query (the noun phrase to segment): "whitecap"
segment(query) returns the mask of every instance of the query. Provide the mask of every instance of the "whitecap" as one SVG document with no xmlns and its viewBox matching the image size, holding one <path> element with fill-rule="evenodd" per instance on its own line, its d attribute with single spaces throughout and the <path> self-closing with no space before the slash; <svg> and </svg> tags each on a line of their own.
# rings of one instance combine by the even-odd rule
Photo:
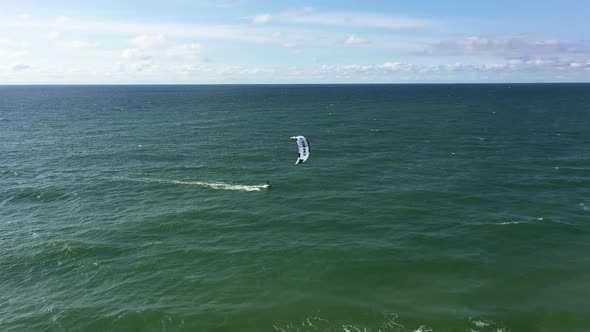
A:
<svg viewBox="0 0 590 332">
<path fill-rule="evenodd" d="M 515 221 L 511 221 L 513 222 L 502 222 L 498 224 L 501 225 L 506 225 L 515 224 L 519 224 L 523 222 Z"/>
<path fill-rule="evenodd" d="M 433 330 L 424 326 L 420 326 L 419 328 L 413 331 L 414 332 L 433 332 Z"/>
<path fill-rule="evenodd" d="M 491 324 L 481 321 L 473 321 L 474 325 L 476 325 L 478 327 L 485 327 L 490 325 Z"/>
</svg>

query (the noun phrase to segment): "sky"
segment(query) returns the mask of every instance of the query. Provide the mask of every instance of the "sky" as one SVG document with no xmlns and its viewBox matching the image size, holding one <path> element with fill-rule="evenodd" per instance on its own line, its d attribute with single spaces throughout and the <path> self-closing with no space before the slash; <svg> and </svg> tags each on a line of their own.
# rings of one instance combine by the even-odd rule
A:
<svg viewBox="0 0 590 332">
<path fill-rule="evenodd" d="M 439 0 L 327 1 L 213 0 L 123 1 L 119 0 L 87 1 L 54 0 L 50 1 L 0 1 L 0 84 L 207 84 L 290 83 L 428 83 L 577 82 L 590 82 L 590 1 L 584 0 L 509 0 Z"/>
</svg>

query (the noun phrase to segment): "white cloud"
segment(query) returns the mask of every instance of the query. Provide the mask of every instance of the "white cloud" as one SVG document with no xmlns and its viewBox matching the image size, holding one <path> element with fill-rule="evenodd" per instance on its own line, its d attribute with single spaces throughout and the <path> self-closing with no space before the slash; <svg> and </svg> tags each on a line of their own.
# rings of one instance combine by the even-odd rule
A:
<svg viewBox="0 0 590 332">
<path fill-rule="evenodd" d="M 261 14 L 257 15 L 253 18 L 253 22 L 256 23 L 262 24 L 270 22 L 271 18 L 271 15 L 267 13 L 265 14 Z"/>
<path fill-rule="evenodd" d="M 142 61 L 140 62 L 131 64 L 130 69 L 131 67 L 131 70 L 137 73 L 153 73 L 157 71 L 158 70 L 158 66 L 156 66 L 153 62 L 149 61 Z"/>
<path fill-rule="evenodd" d="M 369 42 L 369 40 L 365 38 L 354 36 L 356 35 L 350 35 L 344 42 L 345 44 L 350 45 L 355 45 L 368 44 Z"/>
<path fill-rule="evenodd" d="M 29 29 L 35 29 L 43 31 L 60 31 L 65 34 L 68 30 L 78 34 L 107 35 L 123 38 L 132 38 L 128 40 L 133 46 L 146 48 L 163 46 L 168 43 L 168 39 L 203 38 L 221 40 L 227 40 L 248 43 L 276 43 L 278 36 L 274 35 L 265 27 L 252 26 L 222 25 L 173 24 L 169 23 L 162 24 L 152 23 L 132 23 L 116 21 L 93 21 L 89 20 L 81 21 L 72 20 L 67 24 L 59 24 L 52 20 L 35 19 L 28 21 L 9 20 L 2 23 L 7 27 L 20 30 Z M 284 33 L 280 35 L 296 35 L 302 39 L 313 42 L 323 41 L 331 43 L 339 37 L 327 38 L 320 38 L 316 29 L 302 29 L 298 28 L 293 30 L 283 29 Z"/>
<path fill-rule="evenodd" d="M 132 45 L 135 47 L 125 49 L 121 52 L 120 57 L 131 61 L 125 66 L 136 72 L 155 71 L 155 66 L 152 61 L 154 58 L 153 53 L 161 53 L 160 48 L 168 43 L 167 39 L 162 34 L 141 34 L 128 41 Z"/>
<path fill-rule="evenodd" d="M 166 44 L 167 40 L 163 35 L 159 34 L 151 35 L 144 34 L 134 37 L 129 43 L 141 49 L 148 49 L 161 46 Z"/>
<path fill-rule="evenodd" d="M 324 65 L 320 67 L 320 72 L 328 76 L 347 77 L 353 77 L 357 75 L 370 75 L 376 77 L 402 73 L 420 75 L 438 73 L 473 73 L 494 72 L 498 73 L 537 72 L 549 72 L 557 70 L 571 70 L 575 72 L 580 69 L 590 69 L 590 62 L 586 63 L 564 59 L 558 59 L 539 58 L 535 59 L 514 59 L 500 63 L 466 63 L 458 62 L 443 64 L 434 64 L 430 65 L 405 63 L 399 62 L 386 62 L 378 64 L 371 64 L 361 65 L 357 64 L 347 65 Z"/>
<path fill-rule="evenodd" d="M 121 57 L 126 59 L 141 58 L 146 56 L 140 49 L 136 48 L 130 48 L 123 50 L 123 52 L 121 53 Z"/>
<path fill-rule="evenodd" d="M 120 55 L 121 58 L 137 61 L 138 60 L 144 61 L 156 58 L 163 58 L 167 57 L 173 59 L 196 60 L 201 56 L 202 46 L 198 43 L 186 43 L 162 49 L 158 48 L 128 48 L 122 51 Z"/>
<path fill-rule="evenodd" d="M 164 54 L 171 57 L 176 57 L 188 59 L 193 59 L 191 60 L 197 59 L 200 55 L 202 47 L 199 43 L 191 43 L 189 44 L 184 44 L 167 49 Z"/>
<path fill-rule="evenodd" d="M 31 56 L 31 53 L 28 51 L 8 50 L 4 50 L 0 49 L 0 57 L 3 57 L 11 59 L 20 59 Z"/>
<path fill-rule="evenodd" d="M 65 48 L 76 49 L 83 49 L 94 48 L 98 46 L 99 44 L 95 42 L 95 43 L 79 40 L 73 40 L 71 41 L 60 41 L 56 43 L 57 46 Z"/>
<path fill-rule="evenodd" d="M 434 22 L 422 19 L 368 13 L 358 12 L 334 12 L 322 13 L 316 12 L 312 7 L 304 7 L 300 9 L 293 9 L 274 14 L 266 13 L 257 15 L 252 18 L 253 23 L 267 23 L 272 22 L 298 24 L 313 25 L 327 25 L 353 27 L 366 27 L 390 29 L 413 29 L 430 27 L 434 25 Z"/>
<path fill-rule="evenodd" d="M 426 55 L 441 56 L 500 56 L 508 58 L 512 57 L 535 56 L 553 54 L 582 53 L 589 47 L 582 43 L 578 43 L 555 40 L 529 40 L 522 38 L 490 38 L 478 36 L 440 41 L 429 46 L 429 49 L 421 53 Z"/>
<path fill-rule="evenodd" d="M 381 66 L 383 69 L 394 70 L 398 70 L 400 69 L 405 65 L 399 62 L 386 62 L 381 65 Z"/>
<path fill-rule="evenodd" d="M 67 23 L 71 21 L 71 18 L 67 16 L 60 16 L 55 19 L 55 21 L 56 23 L 63 24 Z"/>
<path fill-rule="evenodd" d="M 140 73 L 149 74 L 154 74 L 160 69 L 158 65 L 150 58 L 145 58 L 131 59 L 134 61 L 120 62 L 116 62 L 114 68 L 111 68 L 112 71 L 123 74 L 136 74 Z"/>
<path fill-rule="evenodd" d="M 54 31 L 51 32 L 47 34 L 49 35 L 47 35 L 49 39 L 58 39 L 60 36 L 60 32 Z"/>
<path fill-rule="evenodd" d="M 17 18 L 20 20 L 28 20 L 32 19 L 32 16 L 30 14 L 26 13 L 22 13 L 22 14 L 17 15 Z"/>
<path fill-rule="evenodd" d="M 188 65 L 184 64 L 186 65 L 181 65 L 176 67 L 177 71 L 181 73 L 193 73 L 197 71 L 198 71 L 199 67 L 192 65 Z"/>
<path fill-rule="evenodd" d="M 30 65 L 24 64 L 16 64 L 11 67 L 12 70 L 17 72 L 29 70 L 31 67 Z"/>
<path fill-rule="evenodd" d="M 244 0 L 239 0 L 235 1 L 217 2 L 214 6 L 218 8 L 229 9 L 238 7 L 244 5 L 246 1 Z"/>
<path fill-rule="evenodd" d="M 30 50 L 32 46 L 32 42 L 24 40 L 17 41 L 5 38 L 1 38 L 0 41 L 0 58 L 13 59 L 15 58 L 20 59 L 31 56 Z"/>
<path fill-rule="evenodd" d="M 374 78 L 392 81 L 404 75 L 427 78 L 436 75 L 483 78 L 523 72 L 529 77 L 561 73 L 566 77 L 587 78 L 590 70 L 588 46 L 590 42 L 570 42 L 549 38 L 534 40 L 525 38 L 473 37 L 441 40 L 447 30 L 430 33 L 394 31 L 400 22 L 396 17 L 378 14 L 325 12 L 311 8 L 302 8 L 297 10 L 276 13 L 270 12 L 259 17 L 260 24 L 250 24 L 251 18 L 236 25 L 213 25 L 80 20 L 70 19 L 57 21 L 55 17 L 18 20 L 13 16 L 2 23 L 3 27 L 20 34 L 5 34 L 0 40 L 0 63 L 4 63 L 4 71 L 10 74 L 17 63 L 29 65 L 29 74 L 13 75 L 22 79 L 26 76 L 42 77 L 44 69 L 50 72 L 54 81 L 85 81 L 93 78 L 83 73 L 97 72 L 95 77 L 108 82 L 107 72 L 121 82 L 143 82 L 134 78 L 133 73 L 149 73 L 160 82 L 177 82 L 180 76 L 176 73 L 198 73 L 192 79 L 205 79 L 199 75 L 207 72 L 207 78 L 232 81 L 256 82 L 305 79 L 309 82 L 318 81 L 322 77 L 336 82 L 340 76 L 355 81 Z M 83 57 L 66 57 L 67 51 L 42 47 L 48 43 L 70 49 L 86 49 Z M 420 22 L 400 26 L 404 28 L 434 27 L 434 22 Z M 215 61 L 209 64 L 202 59 L 207 55 L 214 57 Z M 298 63 L 300 68 L 285 68 L 290 63 Z M 254 52 L 257 56 L 242 56 L 244 51 Z M 23 39 L 29 39 L 36 44 L 20 43 Z M 67 70 L 71 67 L 77 67 L 76 73 Z M 422 57 L 414 57 L 419 50 Z M 238 43 L 250 43 L 259 45 L 244 45 Z M 300 52 L 306 56 L 294 56 Z M 279 50 L 283 46 L 290 50 Z M 145 82 L 150 82 L 144 74 Z M 374 61 L 369 63 L 355 61 Z"/>
<path fill-rule="evenodd" d="M 121 57 L 126 58 L 130 58 L 134 57 L 139 54 L 139 50 L 137 49 L 126 49 L 121 53 Z"/>
<path fill-rule="evenodd" d="M 117 72 L 150 74 L 163 74 L 166 70 L 161 68 L 177 68 L 184 62 L 192 63 L 200 61 L 202 46 L 198 43 L 183 43 L 165 48 L 156 46 L 168 45 L 172 42 L 160 36 L 139 36 L 133 39 L 130 43 L 138 47 L 128 48 L 121 52 L 120 57 L 125 60 L 118 62 L 115 71 Z M 186 72 L 190 71 L 187 66 L 182 72 Z"/>
</svg>

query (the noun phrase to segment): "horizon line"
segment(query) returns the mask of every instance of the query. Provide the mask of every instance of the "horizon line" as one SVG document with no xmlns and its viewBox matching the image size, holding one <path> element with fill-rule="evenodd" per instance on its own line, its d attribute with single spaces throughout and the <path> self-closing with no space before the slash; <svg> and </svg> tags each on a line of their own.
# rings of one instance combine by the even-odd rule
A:
<svg viewBox="0 0 590 332">
<path fill-rule="evenodd" d="M 590 84 L 590 81 L 568 81 L 564 82 L 552 81 L 547 81 L 543 82 L 386 82 L 388 83 L 380 82 L 356 82 L 346 83 L 340 82 L 318 83 L 0 83 L 1 87 L 8 86 L 167 86 L 221 86 L 272 85 L 345 85 L 489 85 L 526 84 Z"/>
</svg>

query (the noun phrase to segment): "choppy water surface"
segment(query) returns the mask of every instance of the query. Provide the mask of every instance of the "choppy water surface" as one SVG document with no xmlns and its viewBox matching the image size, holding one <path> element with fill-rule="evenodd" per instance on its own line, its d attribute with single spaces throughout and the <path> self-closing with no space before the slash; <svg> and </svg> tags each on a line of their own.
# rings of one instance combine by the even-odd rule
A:
<svg viewBox="0 0 590 332">
<path fill-rule="evenodd" d="M 8 331 L 589 331 L 590 323 L 590 84 L 544 84 L 532 85 L 108 86 L 0 86 L 0 330 Z M 305 135 L 312 144 L 311 158 L 303 165 L 294 165 L 297 155 L 293 135 Z"/>
</svg>

